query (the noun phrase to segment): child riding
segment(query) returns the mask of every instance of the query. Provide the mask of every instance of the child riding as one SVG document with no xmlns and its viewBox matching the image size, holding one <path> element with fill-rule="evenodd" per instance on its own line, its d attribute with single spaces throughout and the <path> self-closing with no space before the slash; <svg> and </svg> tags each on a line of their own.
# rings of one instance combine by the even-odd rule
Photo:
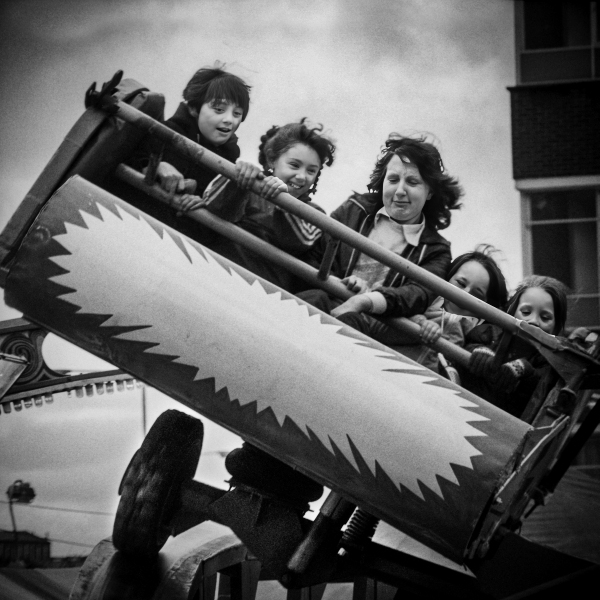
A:
<svg viewBox="0 0 600 600">
<path fill-rule="evenodd" d="M 331 140 L 322 133 L 323 126 L 308 127 L 305 119 L 282 126 L 272 126 L 261 138 L 258 160 L 261 166 L 238 160 L 236 164 L 237 177 L 235 182 L 219 175 L 210 185 L 205 192 L 202 205 L 212 213 L 235 224 L 265 241 L 297 257 L 304 257 L 321 235 L 320 229 L 298 217 L 283 210 L 267 200 L 283 191 L 319 210 L 325 212 L 312 201 L 323 166 L 330 166 L 334 161 L 335 146 Z M 293 291 L 300 284 L 289 272 L 267 261 L 241 245 L 224 238 L 219 238 L 210 248 L 240 265 L 289 291 Z M 250 189 L 257 180 L 261 186 L 260 195 Z"/>
<path fill-rule="evenodd" d="M 231 162 L 235 162 L 240 156 L 236 133 L 239 126 L 246 118 L 249 108 L 249 87 L 242 79 L 220 67 L 199 69 L 192 77 L 183 91 L 183 99 L 173 116 L 163 123 L 168 127 Z M 211 169 L 180 155 L 171 148 L 166 148 L 157 169 L 158 182 L 165 191 L 173 194 L 186 192 L 200 196 L 214 177 L 214 173 Z M 176 207 L 180 210 L 190 210 L 185 205 Z M 186 180 L 195 182 L 195 187 L 192 183 L 185 184 Z"/>
<path fill-rule="evenodd" d="M 438 353 L 428 346 L 442 337 L 461 347 L 465 345 L 465 338 L 473 328 L 480 324 L 481 320 L 467 310 L 461 308 L 450 301 L 439 296 L 423 315 L 414 315 L 411 320 L 420 325 L 420 337 L 424 344 L 394 347 L 396 350 L 433 370 L 438 370 Z M 484 246 L 456 258 L 451 264 L 447 279 L 450 283 L 494 307 L 504 309 L 507 299 L 507 288 L 505 278 L 491 255 L 493 248 Z"/>
<path fill-rule="evenodd" d="M 195 72 L 183 90 L 183 99 L 173 116 L 165 121 L 164 125 L 230 162 L 235 162 L 240 156 L 236 133 L 239 126 L 248 115 L 250 87 L 241 78 L 226 71 L 221 67 L 202 68 Z M 155 202 L 145 202 L 140 208 L 171 227 L 202 243 L 212 238 L 213 232 L 192 219 L 180 218 L 181 214 L 201 206 L 201 195 L 215 175 L 211 169 L 178 153 L 170 146 L 165 146 L 152 139 L 140 152 L 133 164 L 147 171 L 149 161 L 156 161 L 156 179 L 161 188 L 170 194 L 171 200 L 170 206 Z"/>
<path fill-rule="evenodd" d="M 515 416 L 521 416 L 540 381 L 549 370 L 549 365 L 536 349 L 524 342 L 515 339 L 509 348 L 503 364 L 496 366 L 496 356 L 502 332 L 496 327 L 490 325 L 472 331 L 467 337 L 467 349 L 472 351 L 469 368 L 463 379 L 464 386 Z M 567 287 L 552 277 L 533 275 L 524 279 L 518 286 L 509 303 L 508 313 L 552 335 L 560 335 L 564 329 L 567 317 Z"/>
</svg>

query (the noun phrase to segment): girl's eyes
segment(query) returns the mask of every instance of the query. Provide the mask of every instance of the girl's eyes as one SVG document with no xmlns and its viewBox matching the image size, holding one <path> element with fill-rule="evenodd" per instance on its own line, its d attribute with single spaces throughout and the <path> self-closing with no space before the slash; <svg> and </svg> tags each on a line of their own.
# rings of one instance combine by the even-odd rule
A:
<svg viewBox="0 0 600 600">
<path fill-rule="evenodd" d="M 226 110 L 229 105 L 224 103 L 221 103 L 217 104 L 213 104 L 211 105 L 213 110 L 217 113 L 221 114 L 222 113 Z M 243 114 L 243 111 L 239 110 L 235 110 L 232 115 L 236 118 L 242 118 Z"/>
<path fill-rule="evenodd" d="M 406 179 L 406 183 L 411 186 L 416 186 L 422 184 L 420 180 L 412 178 L 408 178 L 410 179 Z M 387 181 L 390 183 L 394 184 L 399 182 L 400 180 L 399 176 L 391 175 L 387 177 Z"/>
<path fill-rule="evenodd" d="M 478 290 L 472 290 L 468 293 L 476 298 L 481 300 L 485 300 L 485 295 L 483 294 Z M 456 280 L 456 284 L 458 288 L 464 289 L 467 287 L 467 283 L 463 280 Z"/>
</svg>

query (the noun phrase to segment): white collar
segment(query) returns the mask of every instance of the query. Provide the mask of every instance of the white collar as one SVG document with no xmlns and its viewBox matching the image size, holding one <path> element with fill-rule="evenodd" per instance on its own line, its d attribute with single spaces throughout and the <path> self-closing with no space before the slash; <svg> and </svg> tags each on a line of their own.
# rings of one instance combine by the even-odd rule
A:
<svg viewBox="0 0 600 600">
<path fill-rule="evenodd" d="M 398 223 L 391 218 L 383 206 L 375 215 L 375 223 L 382 217 L 387 218 L 390 223 L 401 230 L 408 244 L 416 247 L 418 245 L 425 226 L 425 218 L 424 215 L 420 223 L 412 224 L 402 224 Z"/>
</svg>

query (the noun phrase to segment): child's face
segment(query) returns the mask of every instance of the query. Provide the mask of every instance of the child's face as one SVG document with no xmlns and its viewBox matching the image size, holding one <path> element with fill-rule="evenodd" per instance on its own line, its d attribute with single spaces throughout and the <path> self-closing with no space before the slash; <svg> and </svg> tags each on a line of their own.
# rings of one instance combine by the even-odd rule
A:
<svg viewBox="0 0 600 600">
<path fill-rule="evenodd" d="M 236 104 L 223 100 L 213 100 L 203 104 L 198 114 L 198 126 L 203 136 L 216 146 L 219 146 L 227 142 L 235 132 L 241 123 L 243 115 L 243 110 Z"/>
<path fill-rule="evenodd" d="M 396 221 L 403 224 L 412 224 L 421 222 L 421 214 L 425 203 L 431 196 L 430 188 L 424 181 L 420 174 L 419 169 L 413 164 L 404 162 L 395 154 L 388 163 L 382 189 L 383 203 L 387 214 Z"/>
<path fill-rule="evenodd" d="M 316 151 L 312 148 L 303 144 L 298 143 L 291 147 L 279 156 L 274 162 L 272 166 L 273 170 L 273 175 L 282 180 L 288 187 L 288 191 L 293 197 L 298 198 L 310 189 L 322 167 L 322 163 Z"/>
<path fill-rule="evenodd" d="M 486 302 L 490 283 L 490 275 L 480 262 L 474 261 L 468 261 L 462 265 L 450 279 L 449 282 L 453 285 L 463 290 L 481 300 Z M 444 308 L 449 312 L 454 314 L 466 316 L 474 316 L 473 313 L 456 305 L 447 299 L 444 304 Z"/>
<path fill-rule="evenodd" d="M 556 322 L 555 317 L 554 304 L 551 295 L 541 288 L 535 287 L 525 289 L 519 299 L 517 308 L 514 316 L 532 325 L 537 326 L 545 332 L 551 334 L 554 332 Z"/>
</svg>

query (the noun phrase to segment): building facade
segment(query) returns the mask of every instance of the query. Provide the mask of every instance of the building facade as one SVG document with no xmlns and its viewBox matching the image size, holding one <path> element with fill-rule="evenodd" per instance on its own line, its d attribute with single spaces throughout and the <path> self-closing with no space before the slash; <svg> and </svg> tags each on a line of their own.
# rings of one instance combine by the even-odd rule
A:
<svg viewBox="0 0 600 600">
<path fill-rule="evenodd" d="M 600 12 L 600 2 L 519 0 L 515 2 L 516 85 L 510 89 L 512 130 L 513 176 L 521 196 L 524 273 L 550 275 L 564 282 L 570 288 L 568 329 L 582 326 L 600 332 Z"/>
<path fill-rule="evenodd" d="M 7 565 L 14 562 L 23 561 L 29 565 L 44 566 L 50 561 L 50 541 L 25 531 L 18 531 L 16 539 L 13 531 L 0 530 L 0 565 Z"/>
</svg>

